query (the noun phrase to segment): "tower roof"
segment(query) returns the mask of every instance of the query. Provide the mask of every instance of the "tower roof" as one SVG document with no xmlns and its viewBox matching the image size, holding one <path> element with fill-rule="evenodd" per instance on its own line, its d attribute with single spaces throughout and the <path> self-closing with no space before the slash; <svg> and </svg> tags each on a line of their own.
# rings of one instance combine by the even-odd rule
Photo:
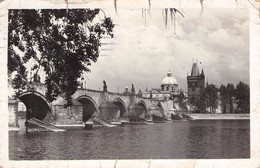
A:
<svg viewBox="0 0 260 168">
<path fill-rule="evenodd" d="M 198 63 L 193 63 L 192 67 L 191 76 L 198 76 L 199 74 L 199 68 L 197 64 Z"/>
</svg>

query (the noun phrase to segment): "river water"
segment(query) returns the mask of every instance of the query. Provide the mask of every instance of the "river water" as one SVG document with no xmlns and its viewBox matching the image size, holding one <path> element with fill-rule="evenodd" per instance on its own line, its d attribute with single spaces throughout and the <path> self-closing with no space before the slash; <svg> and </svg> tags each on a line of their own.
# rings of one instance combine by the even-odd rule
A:
<svg viewBox="0 0 260 168">
<path fill-rule="evenodd" d="M 150 125 L 125 125 L 109 128 L 103 127 L 86 130 L 82 128 L 75 128 L 62 132 L 36 132 L 26 133 L 23 131 L 9 131 L 9 160 L 76 160 L 99 159 L 201 159 L 212 158 L 216 159 L 223 158 L 250 158 L 250 120 L 196 120 L 192 121 L 173 121 L 166 123 L 158 123 Z"/>
</svg>

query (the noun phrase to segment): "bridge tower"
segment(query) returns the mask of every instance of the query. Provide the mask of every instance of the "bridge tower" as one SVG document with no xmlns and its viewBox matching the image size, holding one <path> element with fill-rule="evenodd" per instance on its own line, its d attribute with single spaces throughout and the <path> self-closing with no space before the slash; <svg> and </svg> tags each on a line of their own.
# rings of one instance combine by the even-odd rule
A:
<svg viewBox="0 0 260 168">
<path fill-rule="evenodd" d="M 203 110 L 202 107 L 201 97 L 205 87 L 205 77 L 203 68 L 201 72 L 200 73 L 197 61 L 196 63 L 193 63 L 191 73 L 190 75 L 187 75 L 188 93 L 188 99 L 189 103 L 195 106 L 201 111 Z"/>
</svg>

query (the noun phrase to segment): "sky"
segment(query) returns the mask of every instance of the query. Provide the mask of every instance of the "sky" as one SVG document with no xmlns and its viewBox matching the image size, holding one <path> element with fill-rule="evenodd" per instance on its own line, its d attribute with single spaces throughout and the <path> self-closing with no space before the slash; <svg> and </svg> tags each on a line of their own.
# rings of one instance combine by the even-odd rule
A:
<svg viewBox="0 0 260 168">
<path fill-rule="evenodd" d="M 187 74 L 191 72 L 192 63 L 198 61 L 200 72 L 203 67 L 208 82 L 219 86 L 222 84 L 232 83 L 235 85 L 240 81 L 249 84 L 249 18 L 247 9 L 205 9 L 202 14 L 200 9 L 187 9 L 179 10 L 183 13 L 184 17 L 177 13 L 175 20 L 171 23 L 170 14 L 168 17 L 168 23 L 166 29 L 162 9 L 152 9 L 149 16 L 148 10 L 142 14 L 142 9 L 138 10 L 118 10 L 117 14 L 112 10 L 105 10 L 107 16 L 111 16 L 116 25 L 114 31 L 115 38 L 111 39 L 107 38 L 102 40 L 103 43 L 108 43 L 111 45 L 103 45 L 97 62 L 92 64 L 90 68 L 92 72 L 85 74 L 86 82 L 86 87 L 90 89 L 102 89 L 104 79 L 108 87 L 108 91 L 117 92 L 123 92 L 126 87 L 131 88 L 131 84 L 135 85 L 136 90 L 142 90 L 154 88 L 160 88 L 161 83 L 169 69 L 178 82 L 180 89 L 187 90 Z"/>
</svg>

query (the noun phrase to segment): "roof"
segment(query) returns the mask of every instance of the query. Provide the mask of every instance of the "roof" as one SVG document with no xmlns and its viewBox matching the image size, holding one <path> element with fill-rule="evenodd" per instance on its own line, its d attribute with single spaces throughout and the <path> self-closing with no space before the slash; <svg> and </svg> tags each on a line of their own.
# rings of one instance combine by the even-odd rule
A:
<svg viewBox="0 0 260 168">
<path fill-rule="evenodd" d="M 197 64 L 198 63 L 193 63 L 192 67 L 191 76 L 198 76 L 199 74 L 199 68 Z"/>
<path fill-rule="evenodd" d="M 158 89 L 153 88 L 153 89 L 148 92 L 151 93 L 161 93 L 161 91 L 162 90 Z"/>
</svg>

